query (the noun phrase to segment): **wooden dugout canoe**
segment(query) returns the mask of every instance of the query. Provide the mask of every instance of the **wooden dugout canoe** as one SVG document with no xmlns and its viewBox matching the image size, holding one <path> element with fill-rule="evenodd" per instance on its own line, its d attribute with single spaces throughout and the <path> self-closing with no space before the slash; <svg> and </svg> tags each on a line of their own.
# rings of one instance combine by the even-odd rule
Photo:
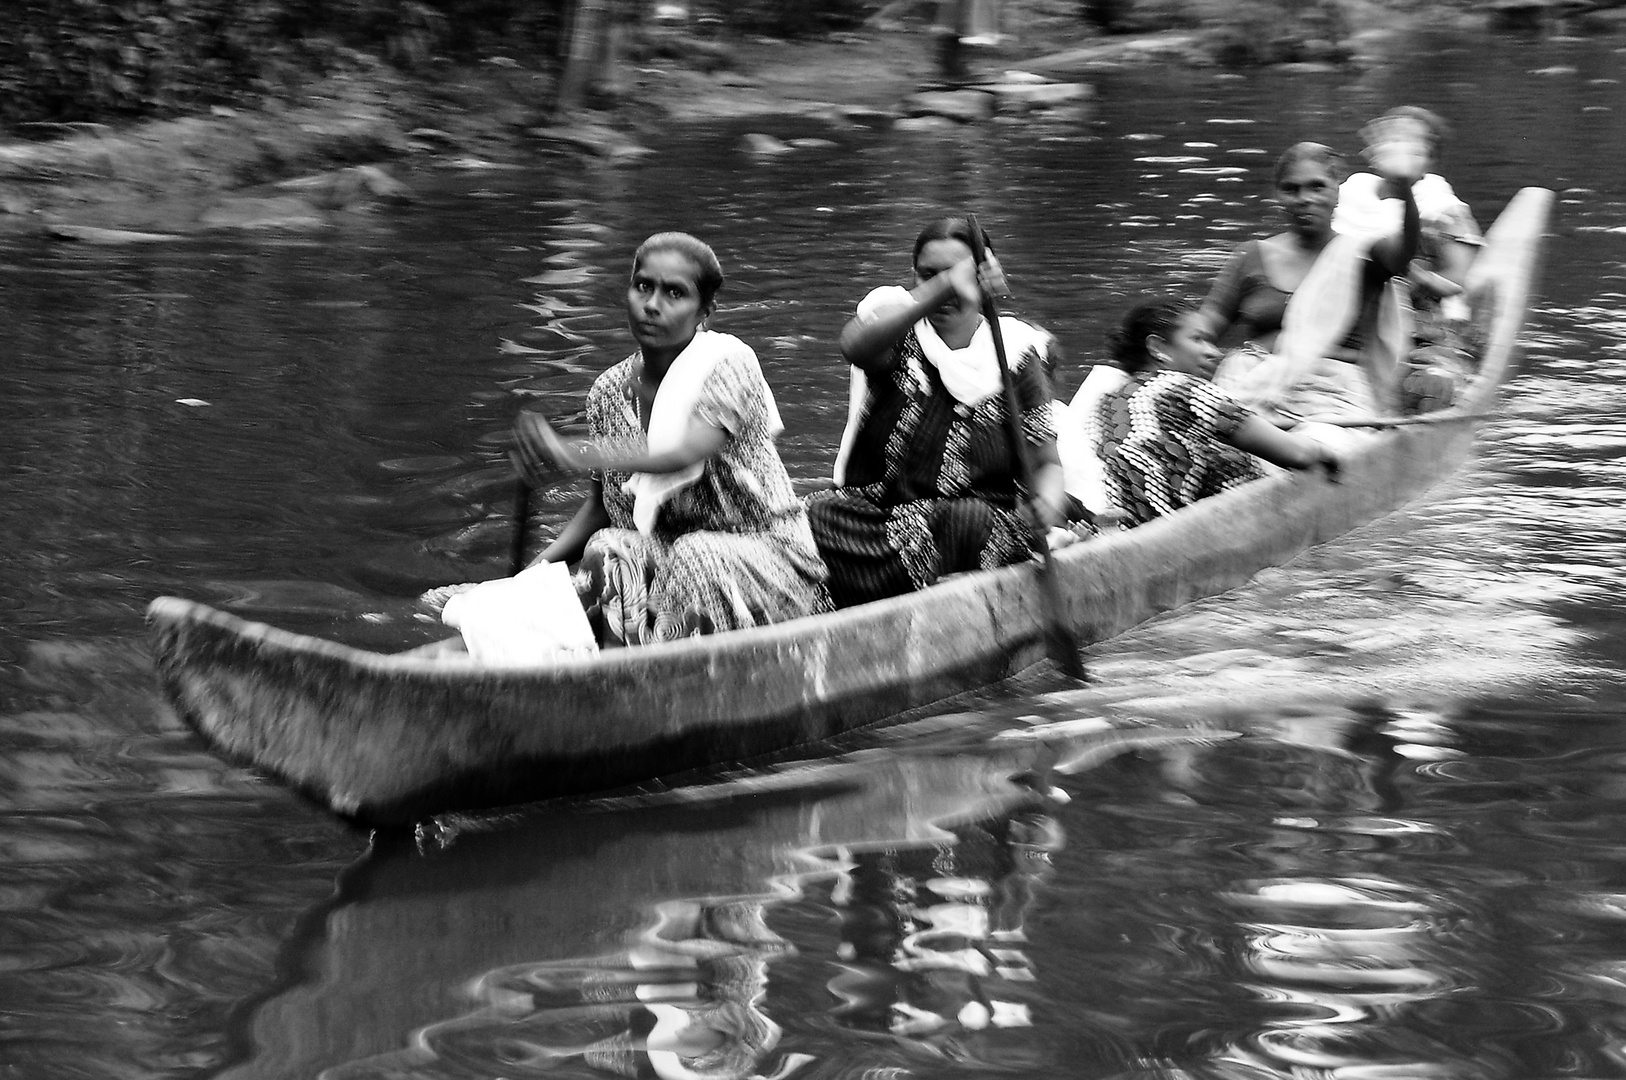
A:
<svg viewBox="0 0 1626 1080">
<path fill-rule="evenodd" d="M 1041 606 L 1030 565 L 955 578 L 918 593 L 778 625 L 531 666 L 484 667 L 463 656 L 370 652 L 248 621 L 179 597 L 158 597 L 148 608 L 157 672 L 177 711 L 221 753 L 265 770 L 342 814 L 373 823 L 400 823 L 431 814 L 613 788 L 688 769 L 789 750 L 1010 676 L 1042 659 Z M 1454 409 L 1378 434 L 1345 460 L 1339 484 L 1311 475 L 1278 475 L 1233 490 L 1138 528 L 1063 549 L 1055 557 L 1064 618 L 1084 644 L 1103 640 L 1170 608 L 1238 586 L 1255 574 L 1394 509 L 1461 465 L 1479 422 L 1510 373 L 1552 201 L 1551 191 L 1529 187 L 1519 192 L 1488 233 L 1469 289 L 1490 299 L 1488 338 L 1480 376 Z"/>
</svg>

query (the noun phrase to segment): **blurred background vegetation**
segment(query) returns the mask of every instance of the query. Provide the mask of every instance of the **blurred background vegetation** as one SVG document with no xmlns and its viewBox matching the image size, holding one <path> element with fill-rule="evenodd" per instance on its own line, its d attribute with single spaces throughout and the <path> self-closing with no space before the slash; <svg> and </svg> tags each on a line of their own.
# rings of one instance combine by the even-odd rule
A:
<svg viewBox="0 0 1626 1080">
<path fill-rule="evenodd" d="M 566 67 L 573 49 L 586 56 L 580 41 L 571 44 L 572 27 L 587 23 L 595 40 L 586 50 L 603 52 L 605 35 L 624 42 L 645 26 L 680 23 L 687 33 L 715 38 L 748 33 L 790 38 L 859 28 L 875 19 L 931 21 L 938 11 L 934 0 L 413 0 L 4 0 L 7 15 L 0 23 L 0 126 L 25 135 L 30 126 L 174 116 L 294 94 L 323 76 L 378 64 L 409 73 L 440 63 L 469 62 L 496 56 L 551 77 Z M 1465 7 L 1471 0 L 1005 0 L 1006 7 L 1041 5 L 1063 11 L 1084 32 L 1102 34 L 1199 27 L 1212 36 L 1215 61 L 1238 65 L 1300 59 L 1338 59 L 1348 32 L 1347 8 Z"/>
</svg>

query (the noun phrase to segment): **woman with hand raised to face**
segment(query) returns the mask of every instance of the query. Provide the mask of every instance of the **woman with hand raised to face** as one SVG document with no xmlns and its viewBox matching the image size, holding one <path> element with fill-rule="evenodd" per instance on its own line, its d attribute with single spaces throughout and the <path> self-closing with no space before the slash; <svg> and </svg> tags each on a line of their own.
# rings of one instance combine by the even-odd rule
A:
<svg viewBox="0 0 1626 1080">
<path fill-rule="evenodd" d="M 830 592 L 838 605 L 847 606 L 923 588 L 950 573 L 997 567 L 1028 559 L 1033 551 L 1020 506 L 1023 499 L 993 337 L 982 315 L 983 291 L 1003 292 L 1003 275 L 992 255 L 978 267 L 968 218 L 947 216 L 928 225 L 917 237 L 913 252 L 913 287 L 883 286 L 867 294 L 839 337 L 842 356 L 852 366 L 853 386 L 849 420 L 835 468 L 836 488 L 809 497 L 808 510 L 816 541 L 830 571 Z M 1068 506 L 1055 441 L 1047 360 L 1054 344 L 1047 332 L 1005 316 L 1000 323 L 1035 469 L 1036 500 L 1043 526 L 1063 524 Z"/>
<path fill-rule="evenodd" d="M 782 429 L 774 399 L 753 351 L 741 339 L 706 329 L 724 275 L 711 247 L 686 233 L 667 232 L 648 237 L 635 253 L 626 296 L 627 323 L 639 350 L 597 377 L 587 397 L 588 439 L 564 439 L 537 413 L 523 413 L 515 429 L 520 461 L 533 480 L 565 474 L 588 474 L 592 485 L 583 506 L 536 561 L 579 563 L 574 582 L 601 645 L 638 644 L 778 622 L 830 608 L 823 569 L 807 521 L 773 441 Z"/>
</svg>

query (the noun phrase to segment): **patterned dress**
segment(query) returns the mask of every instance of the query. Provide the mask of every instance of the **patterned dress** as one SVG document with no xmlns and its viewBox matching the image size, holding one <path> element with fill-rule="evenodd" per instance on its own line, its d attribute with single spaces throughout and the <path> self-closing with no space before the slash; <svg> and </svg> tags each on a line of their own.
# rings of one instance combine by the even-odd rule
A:
<svg viewBox="0 0 1626 1080">
<path fill-rule="evenodd" d="M 947 574 L 1002 566 L 1026 560 L 1033 550 L 1019 508 L 1018 468 L 1009 438 L 1004 395 L 996 394 L 971 408 L 950 395 L 935 367 L 925 360 L 914 331 L 910 330 L 880 365 L 866 371 L 868 393 L 845 475 L 846 486 L 809 496 L 808 512 L 813 534 L 830 573 L 830 592 L 838 606 L 848 606 L 924 588 Z M 1031 349 L 1013 372 L 1027 439 L 1037 445 L 1055 440 L 1050 387 L 1043 360 Z"/>
<path fill-rule="evenodd" d="M 1122 524 L 1133 527 L 1219 492 L 1264 475 L 1257 459 L 1220 441 L 1251 415 L 1251 410 L 1211 384 L 1192 375 L 1170 371 L 1141 373 L 1103 398 L 1087 422 L 1087 436 L 1101 459 L 1110 500 L 1125 517 Z"/>
<path fill-rule="evenodd" d="M 633 499 L 624 489 L 629 473 L 608 471 L 599 477 L 610 525 L 590 537 L 574 581 L 601 645 L 639 644 L 773 623 L 830 609 L 825 570 L 814 545 L 805 514 L 776 449 L 770 422 L 771 392 L 754 358 L 747 353 L 720 360 L 705 380 L 696 408 L 695 418 L 728 432 L 727 440 L 693 484 L 673 494 L 661 508 L 651 536 L 637 532 L 632 519 Z M 648 445 L 635 395 L 636 355 L 599 375 L 588 395 L 587 414 L 591 438 L 597 443 L 640 452 Z"/>
</svg>

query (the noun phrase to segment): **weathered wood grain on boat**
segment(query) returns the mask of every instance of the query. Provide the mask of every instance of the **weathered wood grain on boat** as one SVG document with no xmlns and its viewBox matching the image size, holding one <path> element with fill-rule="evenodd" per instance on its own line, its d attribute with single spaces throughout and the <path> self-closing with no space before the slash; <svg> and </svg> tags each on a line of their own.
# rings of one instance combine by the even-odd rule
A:
<svg viewBox="0 0 1626 1080">
<path fill-rule="evenodd" d="M 341 813 L 376 822 L 403 821 L 434 812 L 610 788 L 706 765 L 790 749 L 1006 678 L 1041 660 L 1042 613 L 1030 565 L 956 578 L 919 593 L 770 627 L 532 666 L 484 667 L 463 656 L 376 653 L 255 623 L 183 599 L 159 597 L 148 610 L 159 677 L 180 714 L 222 753 L 266 770 Z M 1456 408 L 1457 421 L 1414 425 L 1375 434 L 1346 459 L 1338 484 L 1313 475 L 1280 475 L 1233 490 L 1136 529 L 1064 549 L 1055 558 L 1063 618 L 1084 644 L 1105 639 L 1168 609 L 1242 584 L 1256 573 L 1398 507 L 1458 466 L 1469 451 L 1478 423 L 1510 373 L 1552 195 L 1542 188 L 1521 190 L 1489 232 L 1469 290 L 1491 300 L 1491 324 L 1480 377 Z"/>
</svg>

